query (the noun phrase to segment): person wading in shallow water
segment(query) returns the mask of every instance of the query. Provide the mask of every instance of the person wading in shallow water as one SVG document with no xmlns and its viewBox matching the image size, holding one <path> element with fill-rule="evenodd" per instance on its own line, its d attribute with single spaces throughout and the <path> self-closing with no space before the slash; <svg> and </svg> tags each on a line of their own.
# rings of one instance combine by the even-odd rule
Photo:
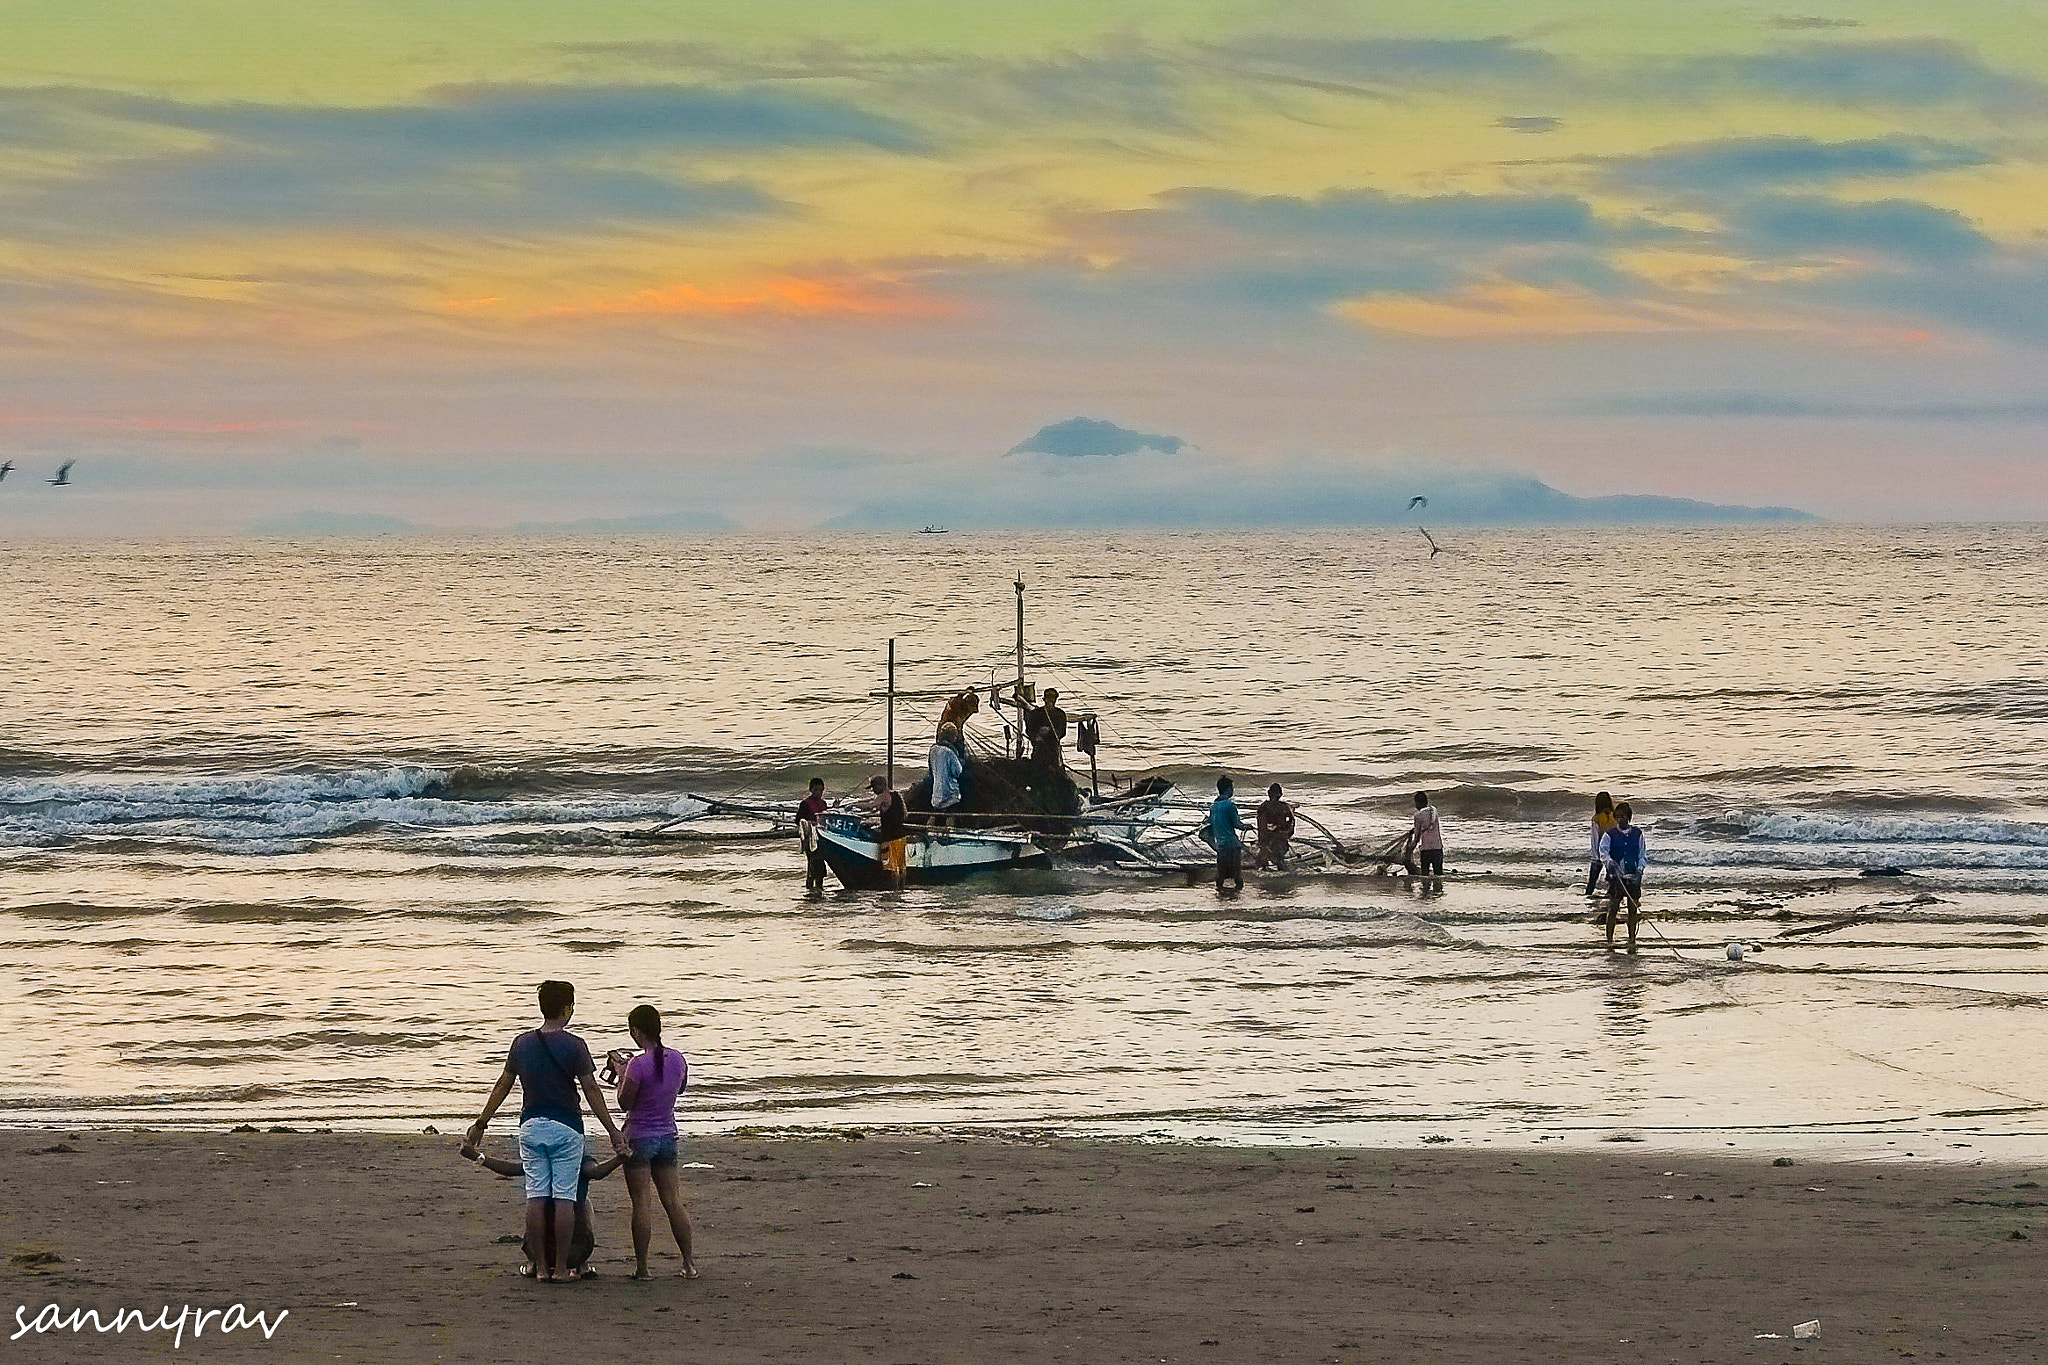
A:
<svg viewBox="0 0 2048 1365">
<path fill-rule="evenodd" d="M 1269 787 L 1267 800 L 1258 806 L 1255 813 L 1258 841 L 1258 852 L 1254 867 L 1264 868 L 1270 866 L 1279 871 L 1286 871 L 1286 856 L 1297 825 L 1293 807 L 1282 799 L 1283 789 L 1277 782 Z"/>
<path fill-rule="evenodd" d="M 1593 815 L 1591 821 L 1590 866 L 1584 894 L 1589 897 L 1595 894 L 1604 867 L 1603 840 L 1616 823 L 1614 801 L 1607 791 L 1596 793 Z"/>
<path fill-rule="evenodd" d="M 1204 836 L 1216 850 L 1216 887 L 1220 893 L 1228 880 L 1240 892 L 1244 885 L 1241 867 L 1242 857 L 1241 818 L 1234 800 L 1234 782 L 1225 774 L 1217 779 L 1218 796 L 1209 808 L 1204 829 Z"/>
<path fill-rule="evenodd" d="M 511 1046 L 505 1066 L 478 1119 L 468 1130 L 465 1146 L 479 1147 L 489 1122 L 517 1081 L 522 1091 L 519 1149 L 527 1196 L 526 1228 L 528 1245 L 535 1248 L 534 1277 L 545 1282 L 572 1281 L 580 1276 L 568 1264 L 585 1151 L 578 1087 L 621 1156 L 629 1150 L 598 1085 L 590 1052 L 581 1038 L 566 1029 L 574 1007 L 574 988 L 569 982 L 548 980 L 537 988 L 543 1026 L 517 1036 Z"/>
<path fill-rule="evenodd" d="M 885 871 L 895 886 L 901 888 L 906 870 L 908 830 L 905 805 L 902 796 L 893 790 L 885 776 L 876 775 L 870 782 L 870 796 L 859 801 L 860 808 L 874 813 L 877 820 L 876 837 Z"/>
<path fill-rule="evenodd" d="M 1634 953 L 1636 949 L 1643 874 L 1646 862 L 1646 848 L 1643 831 L 1632 823 L 1633 811 L 1628 802 L 1615 806 L 1615 827 L 1604 837 L 1602 848 L 1608 879 L 1608 907 L 1605 918 L 1607 944 L 1611 950 L 1621 903 L 1624 898 L 1628 901 L 1628 927 L 1627 952 Z"/>
<path fill-rule="evenodd" d="M 1415 814 L 1411 838 L 1413 854 L 1423 876 L 1442 876 L 1444 869 L 1444 848 L 1440 819 L 1426 792 L 1417 791 L 1414 795 Z"/>
<path fill-rule="evenodd" d="M 814 777 L 809 781 L 808 794 L 798 806 L 796 819 L 800 842 L 806 856 L 806 890 L 822 893 L 825 887 L 827 868 L 818 834 L 821 820 L 828 807 L 825 797 L 825 780 L 821 777 Z"/>
</svg>

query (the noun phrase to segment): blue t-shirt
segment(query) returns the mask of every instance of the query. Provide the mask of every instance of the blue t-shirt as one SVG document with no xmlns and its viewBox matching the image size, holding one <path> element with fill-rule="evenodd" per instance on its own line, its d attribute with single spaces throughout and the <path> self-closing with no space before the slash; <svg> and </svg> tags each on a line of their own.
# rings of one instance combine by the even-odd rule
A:
<svg viewBox="0 0 2048 1365">
<path fill-rule="evenodd" d="M 594 1073 L 593 1058 L 581 1038 L 565 1030 L 550 1032 L 535 1030 L 519 1035 L 512 1044 L 507 1064 L 517 1077 L 522 1088 L 521 1123 L 531 1118 L 550 1118 L 582 1132 L 582 1112 L 578 1089 L 578 1078 Z"/>
<path fill-rule="evenodd" d="M 1229 850 L 1241 848 L 1241 842 L 1239 830 L 1240 816 L 1233 799 L 1228 796 L 1219 796 L 1212 805 L 1209 812 L 1209 830 L 1213 845 L 1219 850 Z"/>
</svg>

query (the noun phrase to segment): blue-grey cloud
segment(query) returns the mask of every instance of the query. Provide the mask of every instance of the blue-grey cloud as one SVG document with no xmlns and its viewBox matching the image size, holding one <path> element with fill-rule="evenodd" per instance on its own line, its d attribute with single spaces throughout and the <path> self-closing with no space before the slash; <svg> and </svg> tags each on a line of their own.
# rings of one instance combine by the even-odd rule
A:
<svg viewBox="0 0 2048 1365">
<path fill-rule="evenodd" d="M 633 158 L 846 146 L 900 153 L 923 151 L 927 143 L 911 127 L 837 99 L 797 93 L 670 86 L 471 86 L 439 88 L 413 103 L 368 107 L 191 102 L 80 89 L 0 91 L 0 113 L 31 111 L 55 120 L 91 118 L 129 131 L 131 143 L 85 162 L 70 179 L 45 178 L 0 200 L 0 226 L 24 236 L 125 235 L 283 225 L 476 231 L 507 234 L 598 231 L 624 224 L 709 220 L 775 212 L 784 206 L 763 190 L 742 180 L 697 178 L 670 165 L 633 164 Z M 165 145 L 164 133 L 201 135 L 203 146 Z M 140 134 L 156 134 L 154 146 L 132 145 Z"/>
<path fill-rule="evenodd" d="M 1562 78 L 1570 69 L 1559 56 L 1507 36 L 1466 39 L 1392 38 L 1380 37 L 1352 38 L 1291 34 L 1247 35 L 1228 43 L 1212 45 L 1206 50 L 1219 57 L 1282 72 L 1307 73 L 1331 79 L 1394 87 L 1439 87 L 1446 84 L 1528 85 Z"/>
<path fill-rule="evenodd" d="M 1605 181 L 1618 187 L 1688 192 L 1715 195 L 1783 185 L 1820 185 L 1860 179 L 1898 179 L 1935 172 L 1995 164 L 1997 158 L 1978 148 L 1931 138 L 1898 135 L 1828 142 L 1801 136 L 1738 137 L 1664 146 L 1643 152 L 1595 159 Z"/>
<path fill-rule="evenodd" d="M 1553 116 L 1517 115 L 1503 115 L 1495 119 L 1495 125 L 1512 131 L 1531 134 L 1549 133 L 1558 130 L 1563 124 L 1563 119 Z"/>
<path fill-rule="evenodd" d="M 1745 244 L 1772 255 L 1823 252 L 1874 253 L 1922 263 L 1950 263 L 1991 252 L 1992 242 L 1960 213 L 1903 198 L 1853 204 L 1819 197 L 1772 196 L 1741 203 L 1728 217 L 1727 226 Z"/>
<path fill-rule="evenodd" d="M 926 151 L 927 140 L 911 126 L 838 98 L 779 90 L 731 90 L 689 85 L 598 85 L 472 84 L 437 87 L 415 102 L 363 107 L 230 102 L 202 103 L 92 91 L 47 92 L 60 104 L 137 123 L 198 132 L 260 146 L 300 148 L 340 145 L 367 146 L 389 155 L 412 151 L 451 157 L 544 156 L 554 152 L 651 148 L 722 150 L 860 145 L 901 152 Z"/>
<path fill-rule="evenodd" d="M 1688 59 L 1659 74 L 1658 79 L 1670 89 L 1703 92 L 1726 89 L 1839 105 L 1911 108 L 1948 105 L 1976 107 L 2000 115 L 2039 114 L 2048 110 L 2048 88 L 2035 80 L 1998 71 L 1968 47 L 1940 38 L 1916 38 L 1865 42 L 1817 42 L 1746 54 L 1711 54 Z"/>
<path fill-rule="evenodd" d="M 1556 243 L 1590 244 L 1671 237 L 1678 234 L 1642 219 L 1603 219 L 1584 199 L 1568 194 L 1461 194 L 1403 197 L 1368 189 L 1332 190 L 1313 198 L 1283 195 L 1256 196 L 1232 190 L 1202 187 L 1171 190 L 1156 197 L 1158 207 L 1097 216 L 1102 223 L 1140 231 L 1218 229 L 1248 238 L 1337 241 L 1377 240 L 1463 244 Z"/>
<path fill-rule="evenodd" d="M 1777 15 L 1767 21 L 1770 27 L 1783 30 L 1825 30 L 1853 28 L 1862 26 L 1859 20 L 1807 15 Z"/>
<path fill-rule="evenodd" d="M 1177 437 L 1139 432 L 1102 420 L 1078 417 L 1046 425 L 1005 453 L 1011 455 L 1033 453 L 1072 458 L 1130 455 L 1144 449 L 1170 454 L 1178 453 L 1186 443 Z"/>
<path fill-rule="evenodd" d="M 1880 421 L 2020 423 L 2048 422 L 2048 398 L 2016 401 L 1971 400 L 1892 402 L 1848 401 L 1757 391 L 1707 391 L 1616 395 L 1572 405 L 1572 412 L 1588 415 L 1631 417 L 1685 417 L 1755 419 L 1824 419 Z"/>
</svg>

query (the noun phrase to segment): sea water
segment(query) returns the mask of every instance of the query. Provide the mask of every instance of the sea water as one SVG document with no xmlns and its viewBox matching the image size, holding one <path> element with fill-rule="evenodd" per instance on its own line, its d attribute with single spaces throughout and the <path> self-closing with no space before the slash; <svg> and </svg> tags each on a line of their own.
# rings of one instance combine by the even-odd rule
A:
<svg viewBox="0 0 2048 1365">
<path fill-rule="evenodd" d="M 0 752 L 0 925 L 14 1064 L 0 1074 L 0 1122 L 442 1128 L 477 1108 L 544 977 L 577 984 L 579 1031 L 615 1047 L 632 1004 L 654 1002 L 693 1061 L 686 1126 L 990 1125 L 1235 1141 L 1824 1143 L 1921 1156 L 2048 1152 L 2044 926 L 2048 926 L 2048 530 L 2026 527 L 1438 531 L 1438 557 L 1410 529 L 1280 535 L 1132 534 L 573 540 L 474 538 L 11 545 L 4 633 L 12 675 Z M 1404 830 L 1418 788 L 1442 810 L 1451 872 L 1440 884 L 1356 869 L 1259 879 L 1230 898 L 1176 875 L 1059 871 L 936 889 L 805 898 L 795 846 L 712 820 L 685 843 L 634 837 L 712 797 L 788 802 L 814 773 L 843 794 L 881 767 L 886 641 L 905 690 L 929 693 L 1013 674 L 1015 577 L 1028 586 L 1030 676 L 1102 720 L 1104 778 L 1161 772 L 1204 799 L 1227 770 L 1248 808 L 1271 781 L 1346 841 L 1378 846 Z M 1593 791 L 1633 802 L 1650 846 L 1642 951 L 1609 955 L 1583 896 Z M 919 766 L 938 702 L 898 709 L 899 765 Z"/>
</svg>

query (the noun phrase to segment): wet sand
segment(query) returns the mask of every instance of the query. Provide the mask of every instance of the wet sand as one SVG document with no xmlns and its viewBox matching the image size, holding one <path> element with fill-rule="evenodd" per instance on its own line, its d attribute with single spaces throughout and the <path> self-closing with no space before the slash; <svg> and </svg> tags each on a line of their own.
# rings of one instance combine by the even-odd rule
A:
<svg viewBox="0 0 2048 1365">
<path fill-rule="evenodd" d="M 2048 1349 L 2038 1290 L 2048 1266 L 2048 1174 L 2007 1166 L 1773 1164 L 1762 1157 L 1674 1158 L 1623 1145 L 1608 1149 L 1268 1150 L 989 1140 L 885 1132 L 857 1140 L 698 1141 L 686 1157 L 716 1166 L 688 1172 L 704 1278 L 685 1283 L 663 1255 L 652 1283 L 633 1283 L 623 1179 L 596 1185 L 599 1279 L 541 1286 L 515 1276 L 519 1190 L 455 1158 L 453 1138 L 368 1135 L 0 1133 L 0 1241 L 8 1254 L 5 1337 L 44 1308 L 227 1307 L 291 1312 L 267 1343 L 257 1329 L 187 1338 L 177 1356 L 295 1361 L 850 1361 L 902 1365 L 1000 1361 L 1687 1362 L 2039 1359 Z M 103 1335 L 28 1332 L 0 1348 L 6 1360 L 166 1359 L 170 1333 Z M 1792 1340 L 1792 1325 L 1817 1317 L 1820 1340 Z"/>
</svg>

